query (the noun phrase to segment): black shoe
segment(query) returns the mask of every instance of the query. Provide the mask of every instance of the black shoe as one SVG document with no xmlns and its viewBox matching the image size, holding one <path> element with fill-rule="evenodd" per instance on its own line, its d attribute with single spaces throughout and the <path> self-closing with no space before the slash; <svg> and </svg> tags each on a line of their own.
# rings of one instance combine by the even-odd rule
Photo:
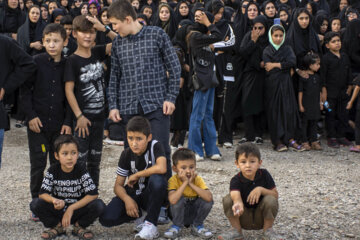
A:
<svg viewBox="0 0 360 240">
<path fill-rule="evenodd" d="M 258 144 L 263 144 L 264 142 L 262 138 L 260 137 L 255 137 L 255 141 L 254 139 L 253 143 Z"/>
<path fill-rule="evenodd" d="M 343 146 L 353 146 L 353 143 L 346 138 L 344 137 L 342 138 L 338 138 L 337 140 L 338 144 L 342 145 Z"/>
<path fill-rule="evenodd" d="M 340 147 L 339 143 L 338 143 L 336 138 L 329 138 L 327 142 L 328 146 L 332 148 L 338 148 Z"/>
</svg>

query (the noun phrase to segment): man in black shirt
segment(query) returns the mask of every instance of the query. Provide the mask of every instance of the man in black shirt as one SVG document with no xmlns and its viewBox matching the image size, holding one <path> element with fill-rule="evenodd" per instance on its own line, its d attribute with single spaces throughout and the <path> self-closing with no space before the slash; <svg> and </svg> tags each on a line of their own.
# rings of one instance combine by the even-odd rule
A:
<svg viewBox="0 0 360 240">
<path fill-rule="evenodd" d="M 37 65 L 37 70 L 36 74 L 22 85 L 21 90 L 21 104 L 28 121 L 28 142 L 29 146 L 31 170 L 30 175 L 30 187 L 32 199 L 37 198 L 38 196 L 47 162 L 47 156 L 49 153 L 50 165 L 55 163 L 53 143 L 56 138 L 61 134 L 71 134 L 71 125 L 72 121 L 71 110 L 66 101 L 64 87 L 63 77 L 65 64 L 65 60 L 62 56 L 62 50 L 66 35 L 65 29 L 61 26 L 57 24 L 48 24 L 44 30 L 43 42 L 46 52 L 35 56 L 34 60 Z M 33 220 L 37 220 L 35 216 L 32 216 Z"/>
</svg>

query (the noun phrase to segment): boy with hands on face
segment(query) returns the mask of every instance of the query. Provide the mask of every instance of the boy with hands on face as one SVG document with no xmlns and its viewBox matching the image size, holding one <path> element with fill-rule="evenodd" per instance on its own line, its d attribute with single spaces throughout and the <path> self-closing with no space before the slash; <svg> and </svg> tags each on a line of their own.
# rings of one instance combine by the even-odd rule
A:
<svg viewBox="0 0 360 240">
<path fill-rule="evenodd" d="M 219 240 L 236 239 L 245 239 L 242 233 L 242 229 L 251 230 L 256 230 L 263 229 L 262 239 L 266 240 L 273 239 L 281 239 L 275 233 L 272 228 L 276 216 L 278 211 L 278 193 L 274 181 L 269 172 L 265 169 L 260 169 L 262 162 L 259 149 L 255 144 L 247 143 L 239 146 L 236 150 L 235 157 L 236 157 L 235 164 L 241 171 L 231 179 L 230 186 L 230 193 L 223 198 L 223 205 L 225 214 L 233 228 L 229 231 L 225 232 L 218 236 Z"/>
<path fill-rule="evenodd" d="M 164 237 L 170 239 L 177 239 L 180 235 L 181 229 L 185 226 L 191 226 L 191 231 L 193 235 L 204 239 L 212 238 L 213 234 L 202 225 L 212 208 L 213 202 L 212 195 L 204 181 L 196 172 L 196 160 L 195 153 L 188 149 L 183 148 L 176 151 L 172 156 L 173 164 L 173 171 L 177 173 L 168 180 L 168 196 L 170 204 L 170 208 L 173 218 L 173 225 L 164 233 Z"/>
</svg>

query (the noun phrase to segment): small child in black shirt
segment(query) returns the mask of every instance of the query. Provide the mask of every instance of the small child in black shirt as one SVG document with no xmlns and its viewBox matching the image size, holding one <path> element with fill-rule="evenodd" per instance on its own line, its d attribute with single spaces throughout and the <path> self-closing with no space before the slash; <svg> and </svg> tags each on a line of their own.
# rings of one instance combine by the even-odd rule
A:
<svg viewBox="0 0 360 240">
<path fill-rule="evenodd" d="M 56 139 L 54 144 L 55 152 L 55 158 L 60 162 L 51 166 L 48 170 L 44 178 L 38 198 L 33 199 L 30 205 L 31 210 L 38 216 L 40 220 L 49 230 L 45 230 L 41 236 L 44 239 L 53 239 L 60 235 L 66 234 L 66 229 L 70 224 L 74 224 L 72 234 L 77 236 L 81 239 L 92 239 L 94 236 L 92 232 L 86 228 L 96 220 L 103 212 L 105 205 L 102 200 L 98 199 L 98 192 L 97 188 L 86 169 L 83 165 L 77 164 L 78 154 L 78 144 L 75 138 L 71 135 L 61 135 Z"/>
<path fill-rule="evenodd" d="M 278 239 L 276 234 L 272 228 L 276 216 L 278 211 L 278 193 L 274 181 L 269 172 L 265 169 L 260 169 L 262 162 L 259 148 L 254 144 L 246 143 L 237 147 L 235 154 L 235 166 L 241 170 L 231 179 L 230 186 L 230 193 L 223 198 L 223 204 L 225 215 L 229 219 L 232 229 L 223 233 L 217 237 L 221 240 L 244 239 L 241 229 L 252 230 L 256 230 L 263 229 L 263 239 Z"/>
<path fill-rule="evenodd" d="M 306 71 L 309 76 L 308 78 L 299 77 L 299 92 L 298 96 L 299 110 L 301 112 L 302 142 L 303 147 L 307 150 L 320 150 L 322 149 L 318 140 L 317 139 L 317 122 L 320 118 L 320 110 L 323 106 L 320 103 L 320 94 L 322 85 L 320 76 L 317 73 L 320 68 L 320 58 L 318 54 L 309 52 L 303 59 L 303 63 Z"/>
<path fill-rule="evenodd" d="M 330 32 L 325 35 L 324 40 L 325 46 L 330 50 L 323 56 L 320 71 L 322 80 L 324 84 L 322 91 L 322 103 L 328 102 L 331 111 L 326 111 L 326 120 L 325 118 L 328 142 L 328 146 L 334 148 L 338 148 L 342 145 L 347 146 L 352 146 L 351 142 L 345 138 L 345 133 L 348 126 L 348 112 L 346 111 L 346 107 L 352 88 L 352 81 L 351 64 L 348 56 L 343 52 L 341 52 L 341 41 L 339 33 Z"/>
<path fill-rule="evenodd" d="M 167 171 L 166 162 L 167 162 L 163 147 L 160 142 L 152 139 L 151 129 L 149 121 L 145 118 L 140 116 L 134 116 L 128 123 L 126 127 L 128 146 L 121 154 L 117 170 L 117 176 L 114 188 L 115 196 L 107 206 L 103 214 L 99 220 L 102 225 L 108 227 L 119 225 L 135 220 L 135 230 L 139 232 L 135 237 L 137 239 L 153 239 L 159 237 L 157 226 L 158 219 L 161 207 L 167 196 L 167 183 L 164 175 Z M 141 218 L 142 214 L 141 208 L 147 212 L 146 218 Z"/>
<path fill-rule="evenodd" d="M 67 99 L 76 118 L 75 135 L 79 142 L 79 163 L 87 165 L 88 170 L 96 185 L 99 186 L 99 168 L 101 159 L 102 149 L 103 131 L 105 116 L 104 77 L 104 70 L 102 62 L 111 51 L 111 44 L 94 46 L 96 34 L 96 29 L 103 29 L 112 39 L 117 35 L 113 32 L 108 30 L 95 18 L 87 16 L 76 16 L 73 22 L 73 34 L 77 41 L 78 49 L 68 59 L 65 68 L 65 90 Z"/>
<path fill-rule="evenodd" d="M 360 97 L 358 97 L 358 96 L 360 89 L 360 73 L 354 80 L 355 87 L 351 98 L 347 105 L 347 110 L 350 110 L 352 107 L 356 99 L 357 99 L 356 109 L 355 124 L 355 143 L 356 145 L 351 147 L 350 150 L 350 151 L 360 153 Z"/>
</svg>

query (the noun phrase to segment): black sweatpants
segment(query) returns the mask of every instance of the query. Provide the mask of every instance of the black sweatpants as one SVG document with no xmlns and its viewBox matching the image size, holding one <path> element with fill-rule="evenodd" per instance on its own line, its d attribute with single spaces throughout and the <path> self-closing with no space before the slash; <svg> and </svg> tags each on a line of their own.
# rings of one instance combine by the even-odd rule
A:
<svg viewBox="0 0 360 240">
<path fill-rule="evenodd" d="M 346 106 L 348 101 L 348 97 L 341 97 L 337 98 L 328 98 L 327 100 L 331 109 L 331 112 L 327 111 L 326 112 L 326 119 L 325 117 L 327 136 L 329 138 L 341 138 L 345 137 L 345 133 L 348 125 L 348 111 L 346 110 Z"/>
<path fill-rule="evenodd" d="M 30 159 L 30 187 L 31 195 L 33 199 L 38 197 L 38 193 L 39 193 L 44 175 L 44 171 L 46 167 L 47 163 L 48 156 L 49 156 L 50 164 L 54 164 L 56 161 L 54 154 L 54 148 L 53 144 L 56 138 L 60 135 L 60 131 L 41 131 L 40 133 L 36 133 L 32 131 L 28 128 L 27 130 L 28 140 Z"/>
<path fill-rule="evenodd" d="M 58 223 L 62 221 L 62 218 L 65 213 L 63 209 L 59 210 L 54 209 L 54 205 L 43 200 L 39 198 L 34 198 L 30 204 L 30 208 L 33 213 L 38 216 L 40 220 L 46 228 L 54 228 Z M 71 219 L 71 224 L 75 224 L 77 222 L 83 228 L 85 228 L 92 224 L 103 212 L 105 208 L 105 205 L 101 199 L 95 199 L 87 205 L 82 208 L 75 210 Z"/>
<path fill-rule="evenodd" d="M 302 142 L 309 142 L 311 143 L 317 141 L 317 120 L 309 120 L 304 116 L 302 116 L 301 119 L 301 130 L 302 134 L 301 139 Z"/>
</svg>

